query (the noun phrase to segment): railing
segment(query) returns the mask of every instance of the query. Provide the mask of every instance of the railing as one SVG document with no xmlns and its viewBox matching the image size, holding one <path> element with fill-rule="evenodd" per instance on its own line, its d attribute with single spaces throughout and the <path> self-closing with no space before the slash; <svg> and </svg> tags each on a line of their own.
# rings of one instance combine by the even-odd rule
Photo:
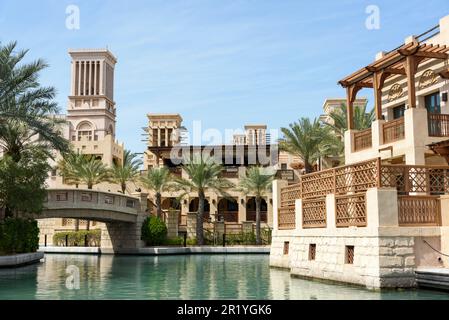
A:
<svg viewBox="0 0 449 320">
<path fill-rule="evenodd" d="M 441 226 L 441 210 L 439 197 L 435 196 L 419 196 L 416 195 L 412 196 L 399 196 L 398 199 L 399 223 L 400 226 Z"/>
<path fill-rule="evenodd" d="M 428 132 L 429 136 L 434 137 L 449 137 L 449 114 L 444 114 L 428 113 Z"/>
<path fill-rule="evenodd" d="M 372 146 L 372 135 L 371 128 L 369 128 L 362 131 L 355 132 L 353 133 L 354 143 L 354 151 L 358 151 L 373 147 Z"/>
<path fill-rule="evenodd" d="M 247 209 L 246 216 L 246 221 L 256 221 L 256 211 L 248 211 Z M 267 222 L 267 211 L 261 211 L 260 214 L 261 218 L 261 222 Z"/>
<path fill-rule="evenodd" d="M 286 230 L 295 229 L 295 208 L 294 206 L 290 206 L 288 207 L 283 207 L 278 209 L 278 229 L 282 230 Z"/>
<path fill-rule="evenodd" d="M 326 227 L 326 198 L 321 198 L 319 199 L 312 199 L 304 200 L 302 204 L 302 208 L 303 228 L 319 228 Z"/>
<path fill-rule="evenodd" d="M 299 183 L 300 184 L 296 184 L 288 186 L 287 186 L 281 189 L 281 206 L 283 207 L 290 206 L 294 206 L 295 204 L 295 200 L 301 198 L 301 184 Z"/>
<path fill-rule="evenodd" d="M 294 170 L 288 169 L 281 169 L 276 171 L 275 177 L 278 179 L 290 181 L 294 181 L 295 177 L 294 172 Z"/>
<path fill-rule="evenodd" d="M 401 140 L 405 138 L 405 134 L 404 117 L 391 121 L 385 122 L 383 125 L 383 140 L 384 144 L 389 143 L 396 141 Z"/>
<path fill-rule="evenodd" d="M 366 204 L 366 200 L 365 193 L 359 193 L 357 194 L 348 195 L 342 196 L 337 196 L 336 199 L 335 209 L 336 211 L 336 226 L 341 227 L 356 226 L 363 227 L 367 225 Z"/>
<path fill-rule="evenodd" d="M 232 222 L 238 222 L 238 211 L 219 211 L 218 214 L 218 219 L 219 221 Z"/>
<path fill-rule="evenodd" d="M 239 176 L 238 168 L 236 167 L 232 167 L 230 168 L 225 168 L 220 174 L 221 177 L 224 178 L 238 178 Z"/>
<path fill-rule="evenodd" d="M 429 195 L 434 194 L 445 194 L 449 193 L 449 167 L 430 166 L 394 165 L 382 165 L 381 168 L 380 187 L 392 187 L 397 189 L 399 194 L 408 194 L 412 192 L 425 193 Z"/>
</svg>

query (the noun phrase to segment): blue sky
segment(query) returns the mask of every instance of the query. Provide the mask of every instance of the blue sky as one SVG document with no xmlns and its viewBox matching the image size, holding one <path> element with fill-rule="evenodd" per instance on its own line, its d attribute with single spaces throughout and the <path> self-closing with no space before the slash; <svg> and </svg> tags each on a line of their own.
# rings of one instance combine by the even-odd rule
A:
<svg viewBox="0 0 449 320">
<path fill-rule="evenodd" d="M 266 123 L 271 129 L 285 126 L 303 116 L 314 117 L 321 113 L 325 97 L 344 97 L 344 90 L 336 84 L 338 80 L 372 61 L 378 51 L 391 49 L 401 44 L 406 36 L 420 33 L 437 24 L 439 19 L 449 13 L 448 0 L 367 1 L 361 0 L 274 1 L 262 0 L 156 0 L 138 1 L 104 0 L 74 1 L 52 0 L 42 1 L 0 0 L 0 42 L 18 41 L 19 47 L 30 49 L 28 59 L 44 58 L 51 66 L 42 73 L 42 83 L 56 87 L 58 91 L 57 101 L 64 112 L 69 91 L 70 61 L 67 48 L 91 48 L 108 47 L 119 59 L 116 67 L 115 92 L 118 119 L 117 136 L 129 149 L 141 153 L 146 146 L 141 141 L 142 128 L 147 124 L 146 113 L 171 112 L 181 113 L 187 128 L 191 129 L 193 120 L 201 120 L 203 128 L 238 129 L 246 123 Z M 364 26 L 368 15 L 365 11 L 368 5 L 377 5 L 380 10 L 380 30 L 369 30 Z M 73 4 L 80 8 L 80 30 L 66 29 L 66 7 Z M 360 93 L 367 96 L 372 103 L 372 91 Z"/>
</svg>

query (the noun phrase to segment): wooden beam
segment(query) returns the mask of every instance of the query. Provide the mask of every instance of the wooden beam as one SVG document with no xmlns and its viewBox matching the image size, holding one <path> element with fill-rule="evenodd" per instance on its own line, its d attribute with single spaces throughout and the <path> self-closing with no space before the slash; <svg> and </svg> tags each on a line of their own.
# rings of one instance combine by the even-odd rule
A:
<svg viewBox="0 0 449 320">
<path fill-rule="evenodd" d="M 449 58 L 449 55 L 446 53 L 436 52 L 418 51 L 414 56 L 426 58 L 443 59 L 445 60 Z"/>
<path fill-rule="evenodd" d="M 348 87 L 347 88 L 347 124 L 348 130 L 350 130 L 354 129 L 354 115 L 353 104 L 356 98 L 357 93 L 361 88 L 362 87 L 356 85 L 352 85 Z"/>
<path fill-rule="evenodd" d="M 373 74 L 373 84 L 374 94 L 375 110 L 376 120 L 381 120 L 382 118 L 382 91 L 383 83 L 382 79 L 383 75 L 383 72 L 377 72 Z"/>
<path fill-rule="evenodd" d="M 384 68 L 383 71 L 389 73 L 389 74 L 400 75 L 406 75 L 406 71 L 405 70 L 401 68 L 401 69 L 388 68 Z"/>
<path fill-rule="evenodd" d="M 445 79 L 449 79 L 449 68 L 447 69 L 442 71 L 438 73 L 441 78 Z"/>
<path fill-rule="evenodd" d="M 415 77 L 417 66 L 416 60 L 414 56 L 407 56 L 405 61 L 404 64 L 404 68 L 406 71 L 407 78 L 408 98 L 408 107 L 411 108 L 416 108 L 416 96 Z"/>
</svg>

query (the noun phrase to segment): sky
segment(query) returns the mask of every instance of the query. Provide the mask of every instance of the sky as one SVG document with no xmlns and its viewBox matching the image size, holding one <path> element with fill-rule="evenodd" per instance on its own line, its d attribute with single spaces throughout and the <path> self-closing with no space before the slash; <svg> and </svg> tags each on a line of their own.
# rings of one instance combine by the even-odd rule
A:
<svg viewBox="0 0 449 320">
<path fill-rule="evenodd" d="M 191 132 L 194 121 L 201 121 L 202 129 L 212 128 L 223 132 L 227 129 L 238 129 L 249 123 L 265 123 L 270 128 L 286 127 L 301 117 L 317 118 L 321 113 L 325 98 L 345 97 L 345 91 L 337 84 L 339 80 L 373 61 L 377 52 L 390 50 L 402 44 L 407 36 L 420 33 L 438 24 L 440 18 L 449 14 L 449 0 L 372 0 L 368 1 L 360 0 L 178 0 L 86 0 L 82 1 L 50 0 L 33 1 L 17 0 L 0 0 L 0 44 L 17 40 L 19 48 L 28 49 L 27 61 L 43 58 L 50 66 L 41 73 L 41 84 L 55 87 L 58 93 L 56 98 L 62 113 L 65 113 L 70 84 L 70 58 L 67 53 L 69 48 L 109 48 L 118 59 L 115 71 L 115 98 L 117 109 L 117 139 L 133 152 L 144 152 L 143 127 L 147 126 L 146 113 L 179 113 L 184 119 L 183 123 Z M 79 7 L 79 28 L 67 28 L 66 21 L 70 14 L 65 11 L 70 4 Z M 372 106 L 372 91 L 364 90 L 358 95 L 367 97 Z M 379 20 L 372 23 L 376 13 L 371 6 L 377 7 Z"/>
</svg>

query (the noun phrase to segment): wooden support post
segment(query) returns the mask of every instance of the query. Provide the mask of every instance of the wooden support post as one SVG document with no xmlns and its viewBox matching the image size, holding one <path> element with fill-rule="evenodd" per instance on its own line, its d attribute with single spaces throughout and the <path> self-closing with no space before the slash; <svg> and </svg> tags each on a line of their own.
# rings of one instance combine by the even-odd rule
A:
<svg viewBox="0 0 449 320">
<path fill-rule="evenodd" d="M 374 94 L 375 110 L 376 120 L 381 120 L 382 118 L 382 89 L 383 85 L 382 80 L 383 75 L 382 72 L 375 72 L 373 75 L 373 84 Z"/>
<path fill-rule="evenodd" d="M 415 77 L 417 67 L 416 58 L 413 56 L 407 56 L 405 61 L 404 64 L 404 69 L 406 70 L 407 78 L 408 98 L 408 102 L 409 108 L 416 108 L 416 98 Z"/>
<path fill-rule="evenodd" d="M 348 130 L 350 130 L 354 129 L 353 114 L 353 102 L 351 98 L 351 89 L 349 86 L 347 89 L 347 124 Z"/>
</svg>

